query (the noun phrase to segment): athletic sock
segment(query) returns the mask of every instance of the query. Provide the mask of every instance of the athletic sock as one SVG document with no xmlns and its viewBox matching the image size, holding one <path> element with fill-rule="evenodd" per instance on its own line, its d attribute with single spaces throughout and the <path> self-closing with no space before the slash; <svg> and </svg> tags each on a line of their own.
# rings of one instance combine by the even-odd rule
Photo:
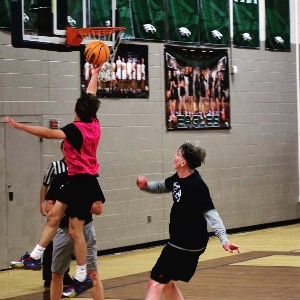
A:
<svg viewBox="0 0 300 300">
<path fill-rule="evenodd" d="M 78 266 L 77 264 L 76 268 L 76 272 L 74 278 L 79 281 L 82 282 L 86 279 L 87 273 L 87 265 L 85 264 L 86 265 Z"/>
<path fill-rule="evenodd" d="M 44 251 L 46 248 L 42 247 L 37 244 L 33 251 L 31 252 L 30 256 L 35 259 L 37 259 L 35 260 L 41 259 L 42 255 L 43 255 Z"/>
</svg>

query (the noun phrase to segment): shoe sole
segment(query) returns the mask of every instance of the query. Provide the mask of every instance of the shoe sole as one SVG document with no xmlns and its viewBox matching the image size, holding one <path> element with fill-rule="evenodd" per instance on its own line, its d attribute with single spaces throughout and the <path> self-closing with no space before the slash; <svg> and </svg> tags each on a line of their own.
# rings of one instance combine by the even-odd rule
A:
<svg viewBox="0 0 300 300">
<path fill-rule="evenodd" d="M 73 287 L 73 290 L 68 293 L 66 289 L 66 291 L 63 291 L 63 297 L 69 298 L 73 298 L 78 296 L 79 295 L 83 293 L 89 289 L 90 289 L 94 286 L 93 285 L 92 283 L 91 286 L 88 287 L 86 286 L 79 291 L 76 291 Z"/>
<path fill-rule="evenodd" d="M 42 269 L 42 266 L 41 265 L 29 266 L 24 266 L 23 263 L 11 263 L 10 266 L 14 269 L 18 269 L 29 270 L 38 271 Z"/>
<path fill-rule="evenodd" d="M 12 268 L 16 268 L 19 269 L 23 267 L 23 263 L 19 262 L 11 262 L 10 265 Z"/>
<path fill-rule="evenodd" d="M 74 298 L 79 294 L 74 293 L 70 293 L 70 294 L 63 293 L 63 298 Z"/>
</svg>

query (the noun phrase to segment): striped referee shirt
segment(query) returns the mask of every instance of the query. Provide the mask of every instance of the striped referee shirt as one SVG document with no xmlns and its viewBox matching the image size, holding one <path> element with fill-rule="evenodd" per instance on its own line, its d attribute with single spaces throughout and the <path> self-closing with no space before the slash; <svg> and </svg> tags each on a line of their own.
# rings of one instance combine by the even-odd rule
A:
<svg viewBox="0 0 300 300">
<path fill-rule="evenodd" d="M 55 176 L 61 173 L 63 173 L 67 171 L 67 165 L 64 159 L 61 160 L 52 162 L 48 167 L 48 169 L 47 169 L 43 179 L 43 186 L 44 184 L 47 188 L 50 185 L 53 178 Z"/>
</svg>

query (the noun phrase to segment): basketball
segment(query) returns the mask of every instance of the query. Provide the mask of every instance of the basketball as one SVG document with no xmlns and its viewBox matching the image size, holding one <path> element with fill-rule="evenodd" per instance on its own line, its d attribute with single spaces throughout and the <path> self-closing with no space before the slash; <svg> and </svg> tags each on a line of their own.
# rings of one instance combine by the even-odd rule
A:
<svg viewBox="0 0 300 300">
<path fill-rule="evenodd" d="M 106 43 L 98 40 L 96 40 L 87 44 L 85 48 L 84 53 L 85 56 L 87 61 L 92 64 L 97 66 L 101 65 L 109 59 L 110 54 L 110 50 Z"/>
</svg>

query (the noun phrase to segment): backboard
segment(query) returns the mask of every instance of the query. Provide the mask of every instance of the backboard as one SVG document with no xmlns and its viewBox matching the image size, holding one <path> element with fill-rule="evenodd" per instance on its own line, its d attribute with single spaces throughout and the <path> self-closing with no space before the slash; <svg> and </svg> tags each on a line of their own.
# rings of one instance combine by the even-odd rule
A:
<svg viewBox="0 0 300 300">
<path fill-rule="evenodd" d="M 50 50 L 59 51 L 70 51 L 79 50 L 83 47 L 71 47 L 66 45 L 66 27 L 70 27 L 82 28 L 94 26 L 115 26 L 116 22 L 116 0 L 50 0 L 11 0 L 12 36 L 12 46 L 19 48 L 29 48 Z"/>
</svg>

